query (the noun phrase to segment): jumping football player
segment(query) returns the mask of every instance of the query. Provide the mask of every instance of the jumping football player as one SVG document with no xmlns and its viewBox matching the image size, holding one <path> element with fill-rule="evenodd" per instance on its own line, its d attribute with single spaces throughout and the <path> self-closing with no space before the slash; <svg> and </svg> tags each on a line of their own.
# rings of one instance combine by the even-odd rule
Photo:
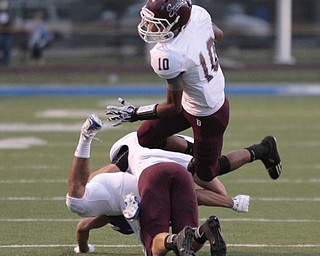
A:
<svg viewBox="0 0 320 256">
<path fill-rule="evenodd" d="M 221 154 L 224 133 L 229 123 L 229 103 L 225 93 L 225 80 L 216 51 L 216 42 L 222 40 L 223 32 L 213 23 L 209 14 L 204 8 L 191 4 L 191 0 L 147 0 L 141 11 L 141 21 L 138 27 L 138 31 L 143 40 L 149 43 L 156 43 L 154 47 L 150 52 L 151 56 L 151 65 L 155 73 L 167 81 L 167 90 L 166 101 L 162 103 L 136 107 L 119 97 L 119 101 L 123 106 L 108 106 L 106 112 L 109 121 L 116 121 L 115 126 L 128 122 L 134 122 L 138 120 L 145 120 L 137 131 L 140 145 L 151 148 L 165 148 L 168 137 L 191 127 L 193 131 L 194 142 L 193 151 L 194 158 L 192 162 L 195 180 L 201 180 L 204 185 L 218 176 L 231 172 L 243 164 L 260 159 L 268 171 L 271 178 L 276 180 L 280 175 L 282 170 L 280 156 L 278 151 L 276 138 L 272 136 L 267 136 L 259 143 L 243 149 L 233 151 L 223 155 Z"/>
</svg>

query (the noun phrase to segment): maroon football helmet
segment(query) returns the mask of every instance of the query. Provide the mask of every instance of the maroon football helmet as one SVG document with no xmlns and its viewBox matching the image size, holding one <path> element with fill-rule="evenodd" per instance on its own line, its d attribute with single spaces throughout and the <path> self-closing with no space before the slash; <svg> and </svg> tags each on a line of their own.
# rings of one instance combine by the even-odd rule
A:
<svg viewBox="0 0 320 256">
<path fill-rule="evenodd" d="M 138 31 L 140 35 L 143 40 L 149 43 L 158 42 L 165 42 L 176 36 L 187 23 L 190 17 L 192 6 L 191 0 L 148 0 L 146 4 L 142 9 L 140 13 L 142 19 L 138 27 Z"/>
</svg>

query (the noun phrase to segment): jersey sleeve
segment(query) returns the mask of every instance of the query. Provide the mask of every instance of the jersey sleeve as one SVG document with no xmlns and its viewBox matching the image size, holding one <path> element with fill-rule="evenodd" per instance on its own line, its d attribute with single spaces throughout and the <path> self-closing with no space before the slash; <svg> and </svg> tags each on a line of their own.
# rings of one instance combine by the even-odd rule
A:
<svg viewBox="0 0 320 256">
<path fill-rule="evenodd" d="M 183 68 L 183 62 L 181 58 L 177 52 L 173 51 L 154 48 L 151 52 L 151 65 L 155 73 L 160 77 L 166 79 L 172 79 L 176 77 L 182 72 L 184 71 Z"/>
</svg>

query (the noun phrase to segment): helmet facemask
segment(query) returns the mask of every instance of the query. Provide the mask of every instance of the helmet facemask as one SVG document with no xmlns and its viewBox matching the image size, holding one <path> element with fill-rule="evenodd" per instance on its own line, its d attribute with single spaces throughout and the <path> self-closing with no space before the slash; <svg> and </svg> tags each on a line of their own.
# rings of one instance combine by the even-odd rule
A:
<svg viewBox="0 0 320 256">
<path fill-rule="evenodd" d="M 167 19 L 163 18 L 158 18 L 154 17 L 154 13 L 148 9 L 144 6 L 141 11 L 140 14 L 142 19 L 139 25 L 138 26 L 138 31 L 140 36 L 145 42 L 149 43 L 162 42 L 166 42 L 173 38 L 175 36 L 174 32 L 171 31 L 173 27 L 177 24 L 180 18 L 179 14 L 174 21 L 170 23 Z"/>
</svg>

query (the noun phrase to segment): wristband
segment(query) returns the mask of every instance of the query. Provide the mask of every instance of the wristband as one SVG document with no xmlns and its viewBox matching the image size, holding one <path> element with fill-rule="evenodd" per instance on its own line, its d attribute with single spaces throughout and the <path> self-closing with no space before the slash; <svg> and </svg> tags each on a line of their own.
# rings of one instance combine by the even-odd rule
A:
<svg viewBox="0 0 320 256">
<path fill-rule="evenodd" d="M 150 105 L 142 106 L 138 108 L 136 108 L 133 115 L 132 116 L 130 121 L 133 122 L 139 120 L 145 120 L 156 119 L 158 118 L 157 115 L 156 109 L 158 104 L 152 104 Z"/>
</svg>

